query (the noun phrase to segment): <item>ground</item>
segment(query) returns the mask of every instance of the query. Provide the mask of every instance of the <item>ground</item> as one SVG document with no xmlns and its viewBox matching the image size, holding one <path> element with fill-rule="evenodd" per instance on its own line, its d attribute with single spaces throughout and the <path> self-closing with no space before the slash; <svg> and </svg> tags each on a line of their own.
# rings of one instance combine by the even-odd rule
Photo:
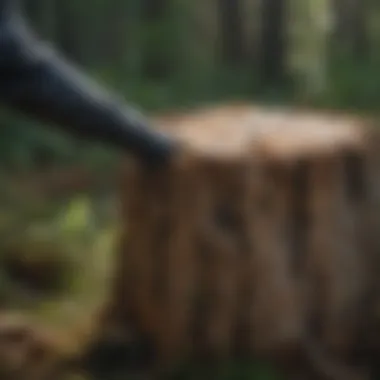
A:
<svg viewBox="0 0 380 380">
<path fill-rule="evenodd" d="M 118 234 L 117 205 L 115 195 L 110 192 L 98 194 L 83 192 L 79 193 L 73 192 L 68 196 L 51 198 L 27 191 L 28 186 L 17 186 L 17 182 L 7 181 L 8 196 L 3 196 L 0 211 L 1 254 L 0 259 L 0 279 L 3 283 L 0 295 L 4 310 L 14 310 L 57 333 L 63 346 L 72 351 L 79 350 L 90 332 L 94 316 L 107 297 L 116 252 L 115 245 Z M 175 378 L 201 379 L 217 374 L 219 379 L 247 379 L 272 380 L 276 377 L 264 366 L 242 363 L 226 363 L 223 367 L 215 370 L 202 368 L 183 369 Z M 89 380 L 82 375 L 73 372 L 67 380 Z"/>
</svg>

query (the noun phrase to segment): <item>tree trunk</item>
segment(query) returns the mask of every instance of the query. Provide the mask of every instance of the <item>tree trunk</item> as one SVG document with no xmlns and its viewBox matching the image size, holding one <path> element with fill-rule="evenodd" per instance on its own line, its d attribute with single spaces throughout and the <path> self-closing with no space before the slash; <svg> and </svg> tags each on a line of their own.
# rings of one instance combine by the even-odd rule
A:
<svg viewBox="0 0 380 380">
<path fill-rule="evenodd" d="M 244 48 L 244 38 L 242 10 L 240 0 L 219 0 L 219 16 L 220 14 L 219 30 L 221 49 L 222 61 L 228 65 L 238 65 L 242 63 L 245 55 Z"/>
<path fill-rule="evenodd" d="M 263 0 L 261 7 L 261 18 L 262 22 L 261 33 L 261 40 L 259 50 L 259 68 L 260 76 L 263 85 L 276 85 L 284 82 L 286 75 L 286 31 L 286 12 L 287 0 Z"/>
<path fill-rule="evenodd" d="M 354 3 L 353 18 L 352 22 L 353 26 L 352 31 L 352 54 L 354 59 L 358 60 L 362 60 L 368 58 L 370 51 L 369 35 L 368 26 L 368 0 L 356 0 Z"/>
<path fill-rule="evenodd" d="M 333 50 L 337 49 L 343 54 L 354 60 L 362 60 L 368 58 L 370 47 L 369 39 L 368 20 L 369 4 L 368 0 L 334 0 L 333 2 L 335 17 L 335 26 L 333 42 Z"/>
<path fill-rule="evenodd" d="M 157 19 L 161 19 L 164 17 L 167 6 L 167 1 L 165 0 L 143 0 L 142 3 L 142 16 L 145 21 L 156 21 Z"/>
<path fill-rule="evenodd" d="M 292 72 L 292 78 L 294 78 L 298 88 L 298 92 L 302 97 L 304 101 L 308 101 L 323 94 L 328 86 L 327 66 L 329 37 L 331 30 L 331 5 L 330 0 L 290 0 L 290 16 L 292 19 L 290 26 L 291 35 L 290 42 L 288 49 L 289 62 Z"/>
<path fill-rule="evenodd" d="M 167 0 L 143 0 L 141 3 L 141 16 L 142 26 L 141 31 L 144 35 L 143 48 L 142 75 L 150 79 L 157 80 L 165 78 L 170 71 L 168 62 L 170 58 L 165 55 L 166 49 L 164 45 L 168 41 L 164 41 L 160 34 L 164 27 L 163 22 L 165 18 L 168 7 Z"/>
<path fill-rule="evenodd" d="M 106 7 L 107 14 L 106 20 L 107 26 L 104 31 L 106 35 L 104 50 L 104 53 L 110 63 L 110 65 L 118 71 L 123 70 L 123 66 L 126 66 L 125 58 L 127 54 L 128 50 L 130 32 L 130 5 L 123 0 L 114 0 L 110 5 Z"/>
</svg>

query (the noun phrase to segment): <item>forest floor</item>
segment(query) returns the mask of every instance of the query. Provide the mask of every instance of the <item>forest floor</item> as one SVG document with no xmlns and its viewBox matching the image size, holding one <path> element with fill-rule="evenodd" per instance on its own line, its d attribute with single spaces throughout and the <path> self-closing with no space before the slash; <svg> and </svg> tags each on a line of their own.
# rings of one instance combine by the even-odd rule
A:
<svg viewBox="0 0 380 380">
<path fill-rule="evenodd" d="M 77 331 L 83 326 L 90 326 L 94 315 L 107 297 L 107 293 L 112 277 L 112 270 L 115 258 L 118 227 L 116 194 L 110 188 L 106 190 L 86 192 L 84 186 L 78 191 L 69 191 L 52 195 L 52 186 L 48 192 L 42 191 L 41 180 L 31 182 L 24 179 L 11 180 L 8 178 L 3 184 L 3 193 L 0 198 L 0 280 L 2 284 L 0 291 L 0 299 L 4 310 L 15 310 L 75 339 Z M 266 368 L 251 364 L 226 363 L 223 368 L 214 369 L 194 368 L 185 371 L 179 378 L 194 379 L 212 378 L 223 379 L 245 379 L 272 380 L 277 378 Z M 55 176 L 58 178 L 83 178 L 77 175 L 72 176 L 65 174 Z M 90 380 L 73 374 L 72 379 Z"/>
</svg>

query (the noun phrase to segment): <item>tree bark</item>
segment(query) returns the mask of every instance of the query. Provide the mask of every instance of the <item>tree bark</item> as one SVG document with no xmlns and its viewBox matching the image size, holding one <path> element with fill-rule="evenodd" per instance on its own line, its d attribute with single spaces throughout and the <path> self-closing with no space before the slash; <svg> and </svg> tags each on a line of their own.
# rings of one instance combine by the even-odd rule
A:
<svg viewBox="0 0 380 380">
<path fill-rule="evenodd" d="M 337 49 L 345 55 L 355 60 L 361 60 L 368 57 L 370 49 L 368 23 L 367 23 L 369 8 L 369 4 L 368 0 L 334 0 L 333 2 L 335 17 L 335 26 L 333 42 L 333 50 Z"/>
<path fill-rule="evenodd" d="M 168 5 L 167 0 L 143 0 L 141 3 L 141 19 L 143 26 L 142 32 L 146 35 L 143 44 L 142 74 L 150 79 L 158 79 L 159 80 L 165 78 L 170 70 L 169 67 L 169 57 L 165 56 L 165 50 L 161 44 L 160 36 L 157 38 L 157 33 L 162 28 L 155 27 L 161 24 L 165 17 Z"/>
<path fill-rule="evenodd" d="M 262 22 L 259 51 L 259 70 L 261 79 L 263 85 L 281 84 L 285 80 L 286 74 L 286 13 L 287 0 L 266 0 L 262 2 L 261 9 L 261 18 Z"/>
<path fill-rule="evenodd" d="M 219 26 L 219 30 L 221 49 L 222 60 L 229 65 L 233 65 L 242 63 L 245 55 L 244 50 L 244 42 L 243 19 L 240 0 L 219 0 L 219 15 L 220 19 Z"/>
</svg>

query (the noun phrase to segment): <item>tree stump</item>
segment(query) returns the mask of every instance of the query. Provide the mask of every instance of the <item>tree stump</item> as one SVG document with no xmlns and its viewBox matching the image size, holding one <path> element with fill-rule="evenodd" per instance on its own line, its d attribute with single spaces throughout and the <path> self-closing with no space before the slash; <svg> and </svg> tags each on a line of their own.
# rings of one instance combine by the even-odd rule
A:
<svg viewBox="0 0 380 380">
<path fill-rule="evenodd" d="M 358 353 L 369 347 L 367 331 L 372 320 L 379 269 L 380 216 L 380 152 L 379 135 L 369 123 L 347 116 L 280 109 L 268 109 L 245 106 L 231 106 L 202 110 L 184 115 L 171 115 L 157 119 L 162 129 L 173 134 L 184 143 L 183 153 L 168 168 L 152 171 L 134 162 L 127 165 L 124 177 L 122 213 L 124 229 L 109 313 L 116 322 L 127 328 L 133 327 L 147 335 L 153 343 L 159 364 L 171 365 L 184 358 L 225 358 L 238 355 L 271 358 L 282 363 L 293 360 L 298 363 L 300 358 L 310 354 L 316 363 L 320 351 L 330 363 L 360 364 L 367 363 Z M 326 364 L 320 371 L 320 377 L 348 379 L 352 376 Z"/>
</svg>

